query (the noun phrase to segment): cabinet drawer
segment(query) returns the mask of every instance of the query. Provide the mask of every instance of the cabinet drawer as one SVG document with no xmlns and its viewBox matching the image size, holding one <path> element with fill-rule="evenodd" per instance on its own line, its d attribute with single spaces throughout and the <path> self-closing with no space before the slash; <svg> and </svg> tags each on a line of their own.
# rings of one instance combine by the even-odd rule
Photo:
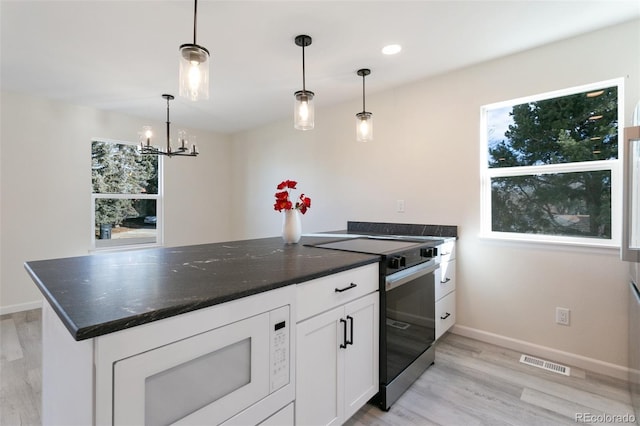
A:
<svg viewBox="0 0 640 426">
<path fill-rule="evenodd" d="M 377 290 L 379 286 L 379 268 L 378 263 L 368 265 L 298 284 L 296 288 L 297 310 L 297 322 L 323 312 Z"/>
<path fill-rule="evenodd" d="M 455 323 L 456 311 L 456 302 L 455 298 L 456 292 L 454 291 L 445 296 L 440 300 L 436 302 L 436 327 L 435 338 L 437 339 Z"/>
<path fill-rule="evenodd" d="M 456 267 L 456 261 L 448 261 L 450 262 L 441 263 L 440 266 L 435 275 L 435 300 L 437 301 L 452 291 L 456 290 L 456 275 L 455 271 Z"/>
<path fill-rule="evenodd" d="M 453 240 L 448 240 L 444 243 L 439 246 L 439 251 L 441 258 L 441 263 L 447 262 L 456 258 L 456 241 L 452 239 Z"/>
</svg>

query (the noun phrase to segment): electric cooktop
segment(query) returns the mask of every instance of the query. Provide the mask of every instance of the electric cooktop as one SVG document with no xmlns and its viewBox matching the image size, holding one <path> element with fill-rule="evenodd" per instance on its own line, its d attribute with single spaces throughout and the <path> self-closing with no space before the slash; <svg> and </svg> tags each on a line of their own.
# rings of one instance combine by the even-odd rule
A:
<svg viewBox="0 0 640 426">
<path fill-rule="evenodd" d="M 415 241 L 388 239 L 379 239 L 366 237 L 360 238 L 352 238 L 344 240 L 318 244 L 314 245 L 315 247 L 374 254 L 390 254 L 420 247 L 429 247 L 437 245 L 432 241 Z"/>
</svg>

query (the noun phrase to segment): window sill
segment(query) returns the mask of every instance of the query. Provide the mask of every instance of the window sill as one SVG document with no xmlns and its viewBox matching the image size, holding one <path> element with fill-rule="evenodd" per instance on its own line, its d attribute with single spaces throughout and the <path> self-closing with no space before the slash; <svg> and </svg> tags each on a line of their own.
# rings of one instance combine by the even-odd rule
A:
<svg viewBox="0 0 640 426">
<path fill-rule="evenodd" d="M 126 244 L 118 245 L 103 247 L 93 247 L 89 249 L 89 253 L 93 254 L 106 253 L 119 252 L 135 250 L 141 249 L 156 248 L 160 248 L 164 245 L 160 243 L 150 243 L 144 244 L 136 243 L 134 244 Z"/>
<path fill-rule="evenodd" d="M 549 236 L 531 235 L 500 233 L 487 233 L 478 235 L 481 241 L 494 244 L 507 245 L 515 247 L 538 246 L 550 250 L 596 253 L 600 253 L 608 255 L 620 256 L 620 245 L 618 241 L 609 240 L 599 241 L 595 239 L 589 239 L 586 241 L 579 241 L 580 239 L 569 238 L 563 239 L 550 238 Z"/>
</svg>

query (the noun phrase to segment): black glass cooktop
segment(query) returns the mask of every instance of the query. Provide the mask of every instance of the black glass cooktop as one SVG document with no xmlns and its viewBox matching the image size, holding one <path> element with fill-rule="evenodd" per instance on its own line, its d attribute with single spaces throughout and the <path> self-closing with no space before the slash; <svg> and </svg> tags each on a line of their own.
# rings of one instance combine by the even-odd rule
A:
<svg viewBox="0 0 640 426">
<path fill-rule="evenodd" d="M 353 238 L 345 240 L 314 245 L 317 247 L 357 252 L 375 254 L 389 254 L 399 252 L 413 248 L 422 247 L 432 245 L 425 242 L 409 241 L 386 239 L 364 238 Z"/>
</svg>

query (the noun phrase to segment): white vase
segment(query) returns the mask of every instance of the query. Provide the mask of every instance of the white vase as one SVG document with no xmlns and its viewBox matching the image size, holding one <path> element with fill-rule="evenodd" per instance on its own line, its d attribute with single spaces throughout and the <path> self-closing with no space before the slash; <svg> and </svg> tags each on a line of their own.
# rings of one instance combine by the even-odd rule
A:
<svg viewBox="0 0 640 426">
<path fill-rule="evenodd" d="M 282 238 L 286 244 L 295 244 L 300 240 L 301 236 L 301 219 L 299 210 L 295 209 L 291 209 L 289 210 L 285 210 L 283 219 Z"/>
</svg>

